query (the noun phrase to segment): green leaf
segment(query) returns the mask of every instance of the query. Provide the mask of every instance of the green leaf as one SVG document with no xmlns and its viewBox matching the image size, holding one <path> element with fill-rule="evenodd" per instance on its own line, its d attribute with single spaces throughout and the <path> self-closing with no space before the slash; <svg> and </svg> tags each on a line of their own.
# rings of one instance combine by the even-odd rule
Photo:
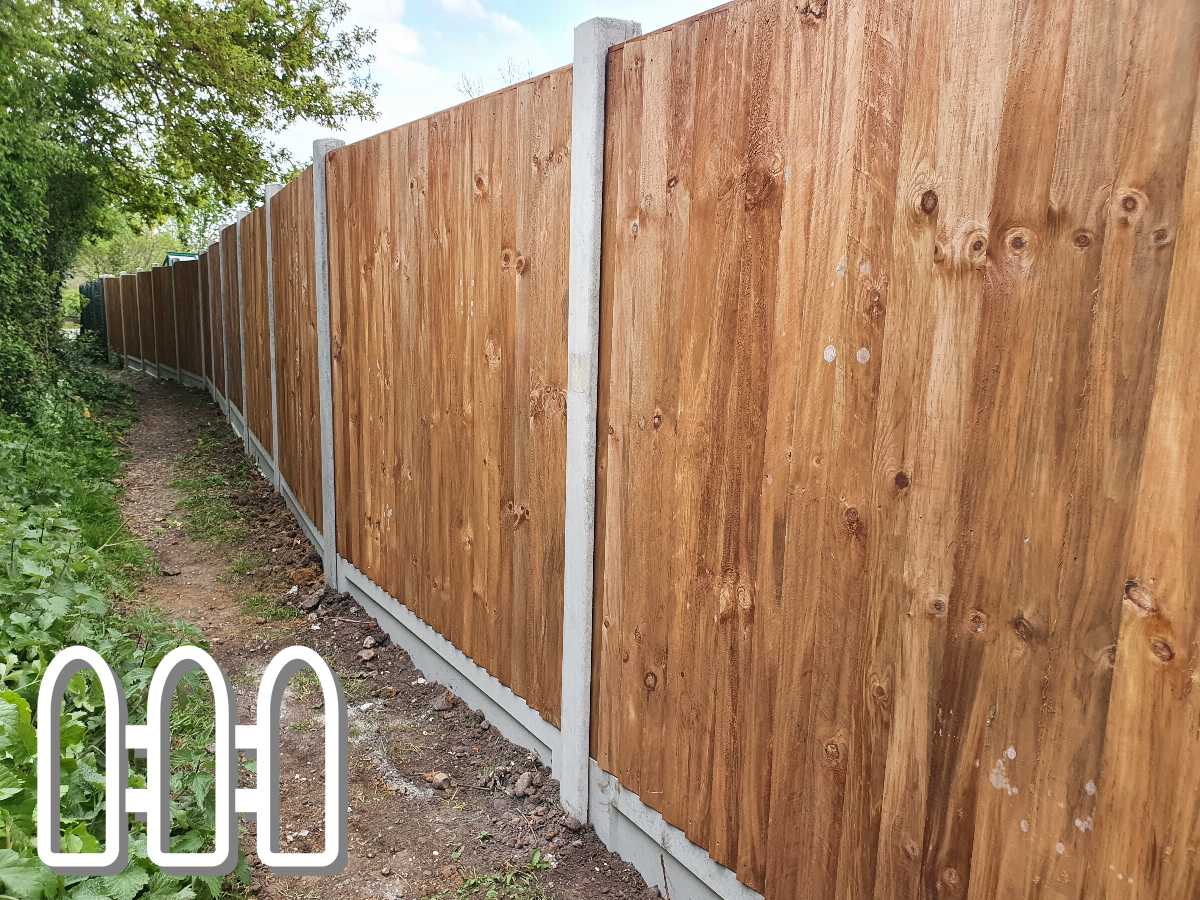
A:
<svg viewBox="0 0 1200 900">
<path fill-rule="evenodd" d="M 28 754 L 36 753 L 36 732 L 32 725 L 31 711 L 28 703 L 22 696 L 10 690 L 0 691 L 0 747 L 18 747 Z"/>
<path fill-rule="evenodd" d="M 20 794 L 24 788 L 24 781 L 16 772 L 0 764 L 0 802 L 7 800 Z"/>
<path fill-rule="evenodd" d="M 27 900 L 50 900 L 61 893 L 61 883 L 59 877 L 35 858 L 20 857 L 14 850 L 2 849 L 0 853 L 0 884 L 9 895 Z"/>
<path fill-rule="evenodd" d="M 104 890 L 101 878 L 93 877 L 78 884 L 69 890 L 68 895 L 69 900 L 112 900 Z"/>
<path fill-rule="evenodd" d="M 135 866 L 130 866 L 120 874 L 100 879 L 100 883 L 106 895 L 113 900 L 133 900 L 142 889 L 150 881 L 150 876 L 145 870 Z"/>
</svg>

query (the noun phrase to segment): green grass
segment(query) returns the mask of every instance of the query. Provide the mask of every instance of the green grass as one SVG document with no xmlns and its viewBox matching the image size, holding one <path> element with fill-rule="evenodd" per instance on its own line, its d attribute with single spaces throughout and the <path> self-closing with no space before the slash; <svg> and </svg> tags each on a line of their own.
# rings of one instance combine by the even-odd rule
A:
<svg viewBox="0 0 1200 900">
<path fill-rule="evenodd" d="M 542 876 L 552 866 L 536 849 L 529 861 L 519 865 L 510 864 L 501 870 L 488 873 L 474 873 L 465 877 L 462 884 L 452 893 L 443 892 L 437 895 L 437 900 L 524 900 L 545 900 L 549 897 Z"/>
<path fill-rule="evenodd" d="M 240 604 L 245 612 L 250 616 L 267 621 L 283 621 L 298 618 L 301 614 L 296 608 L 282 604 L 261 593 L 254 593 L 240 598 Z"/>
<path fill-rule="evenodd" d="M 236 438 L 221 422 L 214 421 L 207 426 L 181 464 L 181 475 L 171 484 L 184 495 L 181 505 L 185 511 L 184 528 L 190 536 L 216 546 L 229 546 L 244 542 L 250 535 L 234 499 L 251 485 L 252 467 L 250 461 L 242 455 L 229 452 Z M 254 567 L 246 560 L 241 560 L 247 571 Z"/>
<path fill-rule="evenodd" d="M 243 551 L 236 554 L 229 564 L 229 573 L 236 578 L 245 578 L 264 566 L 268 561 L 267 555 L 258 551 Z"/>
</svg>

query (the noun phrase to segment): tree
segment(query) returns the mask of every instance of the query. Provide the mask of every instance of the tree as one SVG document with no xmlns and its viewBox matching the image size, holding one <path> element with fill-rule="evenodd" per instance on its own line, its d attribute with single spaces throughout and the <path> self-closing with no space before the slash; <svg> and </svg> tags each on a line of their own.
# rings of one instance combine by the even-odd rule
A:
<svg viewBox="0 0 1200 900">
<path fill-rule="evenodd" d="M 532 78 L 534 74 L 527 62 L 519 64 L 513 57 L 507 57 L 505 61 L 497 70 L 497 78 L 491 90 L 498 90 L 510 85 Z M 463 97 L 469 99 L 481 96 L 489 91 L 488 83 L 484 78 L 471 76 L 466 73 L 461 73 L 455 88 Z"/>
<path fill-rule="evenodd" d="M 167 221 L 194 223 L 196 209 L 226 208 L 255 198 L 261 185 L 291 170 L 291 162 L 268 138 L 301 117 L 336 129 L 349 118 L 372 116 L 374 87 L 365 73 L 371 32 L 358 28 L 338 29 L 348 10 L 344 0 L 32 0 L 6 0 L 0 4 L 0 323 L 40 352 L 48 352 L 57 339 L 58 289 L 81 244 L 87 239 L 111 237 L 122 216 L 136 231 Z"/>
</svg>

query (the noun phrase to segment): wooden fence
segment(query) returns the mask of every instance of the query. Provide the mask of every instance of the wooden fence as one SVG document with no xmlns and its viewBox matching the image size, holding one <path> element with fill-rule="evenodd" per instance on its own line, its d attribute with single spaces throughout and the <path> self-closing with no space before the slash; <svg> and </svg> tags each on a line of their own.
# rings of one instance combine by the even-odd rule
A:
<svg viewBox="0 0 1200 900">
<path fill-rule="evenodd" d="M 238 224 L 231 224 L 222 230 L 220 241 L 221 312 L 225 333 L 225 397 L 242 419 L 244 428 L 243 389 L 242 373 L 244 354 L 242 335 L 243 320 L 240 288 L 238 242 Z"/>
<path fill-rule="evenodd" d="M 199 263 L 195 260 L 181 259 L 174 263 L 172 285 L 177 333 L 178 363 L 181 377 L 201 380 L 204 366 L 201 356 L 201 326 L 199 302 L 200 283 L 199 278 Z"/>
<path fill-rule="evenodd" d="M 561 71 L 339 150 L 329 159 L 330 289 L 338 510 L 338 552 L 557 725 L 561 653 L 563 480 L 545 475 L 564 472 L 568 210 L 571 73 Z"/>
<path fill-rule="evenodd" d="M 577 279 L 589 232 L 574 206 L 589 183 L 582 112 L 593 97 L 577 64 L 328 153 L 260 208 L 227 229 L 196 267 L 200 322 L 179 331 L 214 396 L 243 412 L 261 457 L 319 549 L 336 541 L 334 584 L 349 589 L 423 660 L 506 730 L 562 765 L 573 722 L 563 681 L 588 636 L 564 635 L 569 495 L 568 434 L 580 433 L 596 447 L 590 708 L 583 816 L 675 897 L 1199 897 L 1200 621 L 1200 380 L 1191 345 L 1200 326 L 1200 8 L 1188 0 L 1143 5 L 960 0 L 833 4 L 744 0 L 599 52 L 602 124 L 597 354 L 575 356 Z M 113 351 L 170 367 L 139 297 L 147 274 L 104 280 L 125 327 L 108 329 Z M 569 392 L 594 370 L 598 402 L 594 429 Z"/>
<path fill-rule="evenodd" d="M 317 354 L 317 316 L 313 211 L 313 173 L 310 167 L 277 194 L 271 202 L 276 355 L 278 460 L 281 479 L 294 493 L 293 498 L 313 525 L 323 521 L 320 418 Z"/>
<path fill-rule="evenodd" d="M 247 421 L 251 435 L 270 457 L 272 450 L 272 413 L 270 355 L 270 329 L 268 325 L 268 311 L 266 257 L 266 217 L 263 207 L 249 213 L 239 224 L 238 255 L 243 316 L 246 330 L 244 345 Z"/>
<path fill-rule="evenodd" d="M 106 325 L 109 345 L 114 352 L 122 356 L 125 352 L 123 320 L 121 307 L 120 280 L 119 276 L 107 276 L 101 279 L 101 290 L 104 301 Z"/>
</svg>

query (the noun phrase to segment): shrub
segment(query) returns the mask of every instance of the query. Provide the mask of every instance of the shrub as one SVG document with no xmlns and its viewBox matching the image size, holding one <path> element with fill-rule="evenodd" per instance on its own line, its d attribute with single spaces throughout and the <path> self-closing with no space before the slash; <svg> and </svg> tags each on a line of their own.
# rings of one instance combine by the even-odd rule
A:
<svg viewBox="0 0 1200 900">
<path fill-rule="evenodd" d="M 0 478 L 7 488 L 0 500 L 0 827 L 5 849 L 0 850 L 0 895 L 37 899 L 119 897 L 128 900 L 201 900 L 224 896 L 222 878 L 170 877 L 156 871 L 146 858 L 144 826 L 133 827 L 129 868 L 113 878 L 60 877 L 44 867 L 37 858 L 34 813 L 36 794 L 34 711 L 42 672 L 56 653 L 67 645 L 84 644 L 98 651 L 123 681 L 131 721 L 144 721 L 146 693 L 155 665 L 173 648 L 183 643 L 201 644 L 201 634 L 146 607 L 128 608 L 121 602 L 148 567 L 149 551 L 124 529 L 115 481 L 122 461 L 112 438 L 128 417 L 128 398 L 105 399 L 115 388 L 89 371 L 67 367 L 32 421 L 0 413 Z M 62 847 L 79 853 L 97 849 L 104 830 L 103 772 L 108 765 L 125 763 L 103 759 L 103 700 L 96 679 L 81 675 L 72 680 L 64 698 L 61 737 L 62 778 L 66 789 L 61 805 Z M 211 695 L 204 682 L 191 678 L 180 683 L 172 713 L 172 850 L 184 852 L 212 845 L 212 757 L 205 748 L 213 739 Z M 144 786 L 144 770 L 130 772 L 130 786 Z"/>
<path fill-rule="evenodd" d="M 36 418 L 45 392 L 47 375 L 45 360 L 34 349 L 16 326 L 8 322 L 0 322 L 0 411 L 19 417 L 28 422 Z"/>
</svg>

